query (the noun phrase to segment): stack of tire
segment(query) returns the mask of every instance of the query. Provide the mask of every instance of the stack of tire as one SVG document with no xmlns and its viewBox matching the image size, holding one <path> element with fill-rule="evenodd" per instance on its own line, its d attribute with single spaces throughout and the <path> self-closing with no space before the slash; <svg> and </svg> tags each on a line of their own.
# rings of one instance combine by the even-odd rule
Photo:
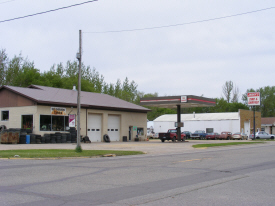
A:
<svg viewBox="0 0 275 206">
<path fill-rule="evenodd" d="M 77 140 L 77 129 L 76 131 L 75 127 L 70 127 L 71 141 L 71 143 L 75 143 L 77 142 L 76 138 Z"/>
<path fill-rule="evenodd" d="M 61 143 L 66 143 L 67 141 L 67 134 L 66 133 L 62 133 L 61 136 Z"/>
<path fill-rule="evenodd" d="M 50 140 L 51 138 L 50 143 L 56 143 L 56 135 L 54 134 L 50 134 Z"/>
<path fill-rule="evenodd" d="M 27 133 L 25 129 L 21 129 L 19 139 L 19 144 L 26 144 L 26 137 Z"/>
<path fill-rule="evenodd" d="M 55 133 L 56 137 L 56 143 L 61 143 L 61 133 L 59 132 L 57 132 Z"/>
<path fill-rule="evenodd" d="M 51 143 L 51 138 L 50 134 L 44 134 L 45 143 Z"/>
<path fill-rule="evenodd" d="M 36 135 L 34 134 L 30 134 L 30 144 L 36 144 Z"/>
<path fill-rule="evenodd" d="M 71 143 L 71 134 L 70 133 L 66 133 L 66 141 L 67 143 Z"/>
<path fill-rule="evenodd" d="M 36 139 L 36 144 L 41 144 L 42 143 L 41 138 L 42 138 L 41 135 L 35 135 Z"/>
</svg>

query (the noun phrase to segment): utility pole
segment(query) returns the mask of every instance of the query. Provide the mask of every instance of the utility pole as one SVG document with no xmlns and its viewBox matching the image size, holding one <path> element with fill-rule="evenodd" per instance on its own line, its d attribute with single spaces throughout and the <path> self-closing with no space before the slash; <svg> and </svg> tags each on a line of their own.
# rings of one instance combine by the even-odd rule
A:
<svg viewBox="0 0 275 206">
<path fill-rule="evenodd" d="M 76 149 L 77 151 L 81 151 L 82 150 L 80 144 L 80 129 L 81 131 L 80 124 L 80 116 L 81 106 L 80 102 L 81 84 L 81 67 L 82 49 L 82 33 L 80 29 L 79 31 L 79 53 L 77 53 L 77 59 L 79 60 L 79 64 L 78 81 L 78 86 L 77 103 L 77 145 Z"/>
</svg>

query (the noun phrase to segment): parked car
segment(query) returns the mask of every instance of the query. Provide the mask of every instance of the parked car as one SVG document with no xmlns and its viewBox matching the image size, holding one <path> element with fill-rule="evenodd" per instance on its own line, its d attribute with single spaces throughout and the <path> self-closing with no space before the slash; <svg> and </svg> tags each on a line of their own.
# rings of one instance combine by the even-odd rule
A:
<svg viewBox="0 0 275 206">
<path fill-rule="evenodd" d="M 195 132 L 191 134 L 190 138 L 193 139 L 205 139 L 205 138 L 207 134 L 205 131 L 201 130 L 196 130 Z"/>
<path fill-rule="evenodd" d="M 189 138 L 190 138 L 191 134 L 191 132 L 189 131 L 183 131 L 182 133 L 186 135 L 186 139 Z"/>
<path fill-rule="evenodd" d="M 166 140 L 172 140 L 173 142 L 178 139 L 177 134 L 177 129 L 170 129 L 166 132 L 168 133 L 159 133 L 159 138 L 163 143 Z M 185 134 L 181 133 L 181 141 L 185 141 L 184 140 L 186 136 Z"/>
<path fill-rule="evenodd" d="M 158 133 L 148 131 L 147 134 L 147 138 L 152 139 L 158 139 Z"/>
<path fill-rule="evenodd" d="M 216 133 L 209 133 L 206 135 L 206 139 L 209 140 L 210 139 L 215 140 L 220 138 L 220 134 Z"/>
<path fill-rule="evenodd" d="M 249 137 L 245 134 L 240 132 L 237 132 L 233 134 L 231 139 L 235 140 L 236 139 L 243 140 L 247 140 L 248 138 Z"/>
<path fill-rule="evenodd" d="M 232 133 L 231 132 L 223 131 L 225 132 L 221 132 L 219 139 L 221 139 L 230 140 L 232 137 Z"/>
<path fill-rule="evenodd" d="M 272 134 L 271 134 L 261 131 L 262 132 L 257 132 L 255 133 L 256 139 L 274 139 L 274 135 Z M 254 139 L 255 139 L 254 136 L 254 134 L 251 134 L 249 137 L 249 138 Z"/>
<path fill-rule="evenodd" d="M 159 138 L 159 134 L 158 133 L 154 133 L 152 137 L 154 139 L 158 139 Z"/>
</svg>

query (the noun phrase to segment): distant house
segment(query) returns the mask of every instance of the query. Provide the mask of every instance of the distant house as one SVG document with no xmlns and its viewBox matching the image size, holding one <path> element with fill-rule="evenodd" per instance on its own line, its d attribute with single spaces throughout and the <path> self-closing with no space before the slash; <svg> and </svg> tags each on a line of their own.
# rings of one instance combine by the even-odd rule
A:
<svg viewBox="0 0 275 206">
<path fill-rule="evenodd" d="M 262 131 L 264 131 L 270 134 L 275 134 L 275 117 L 264 117 L 266 118 L 261 118 L 261 125 Z"/>
<path fill-rule="evenodd" d="M 4 125 L 8 128 L 29 128 L 33 130 L 33 133 L 43 135 L 47 133 L 58 132 L 66 132 L 69 126 L 76 127 L 77 101 L 77 91 L 73 90 L 56 88 L 35 85 L 31 85 L 27 88 L 10 86 L 0 86 L 0 110 L 1 114 L 0 125 Z M 103 135 L 108 134 L 111 141 L 121 141 L 123 140 L 132 141 L 137 134 L 142 138 L 146 138 L 147 128 L 147 115 L 148 109 L 105 94 L 86 92 L 81 92 L 81 117 L 80 121 L 81 131 L 81 135 L 85 136 L 89 136 L 90 140 L 94 142 L 99 142 L 103 141 Z"/>
<path fill-rule="evenodd" d="M 218 113 L 201 113 L 185 114 L 181 114 L 181 120 L 184 124 L 184 127 L 181 128 L 181 131 L 189 131 L 193 132 L 196 130 L 203 130 L 207 132 L 216 132 L 220 133 L 224 131 L 228 131 L 233 133 L 238 132 L 243 132 L 248 135 L 253 132 L 253 111 L 247 110 L 239 110 L 238 112 Z M 165 132 L 169 129 L 175 128 L 175 122 L 177 122 L 177 114 L 167 114 L 159 117 L 154 120 L 154 131 L 157 133 L 161 132 Z M 256 111 L 256 130 L 261 130 L 261 113 Z"/>
</svg>

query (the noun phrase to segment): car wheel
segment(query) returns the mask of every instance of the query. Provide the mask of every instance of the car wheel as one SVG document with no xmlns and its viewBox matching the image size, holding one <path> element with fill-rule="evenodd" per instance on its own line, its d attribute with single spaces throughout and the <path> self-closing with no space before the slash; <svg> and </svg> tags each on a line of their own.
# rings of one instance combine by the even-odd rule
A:
<svg viewBox="0 0 275 206">
<path fill-rule="evenodd" d="M 164 142 L 166 140 L 163 139 L 160 141 Z"/>
<path fill-rule="evenodd" d="M 274 140 L 274 136 L 270 136 L 272 137 L 270 139 Z"/>
</svg>

